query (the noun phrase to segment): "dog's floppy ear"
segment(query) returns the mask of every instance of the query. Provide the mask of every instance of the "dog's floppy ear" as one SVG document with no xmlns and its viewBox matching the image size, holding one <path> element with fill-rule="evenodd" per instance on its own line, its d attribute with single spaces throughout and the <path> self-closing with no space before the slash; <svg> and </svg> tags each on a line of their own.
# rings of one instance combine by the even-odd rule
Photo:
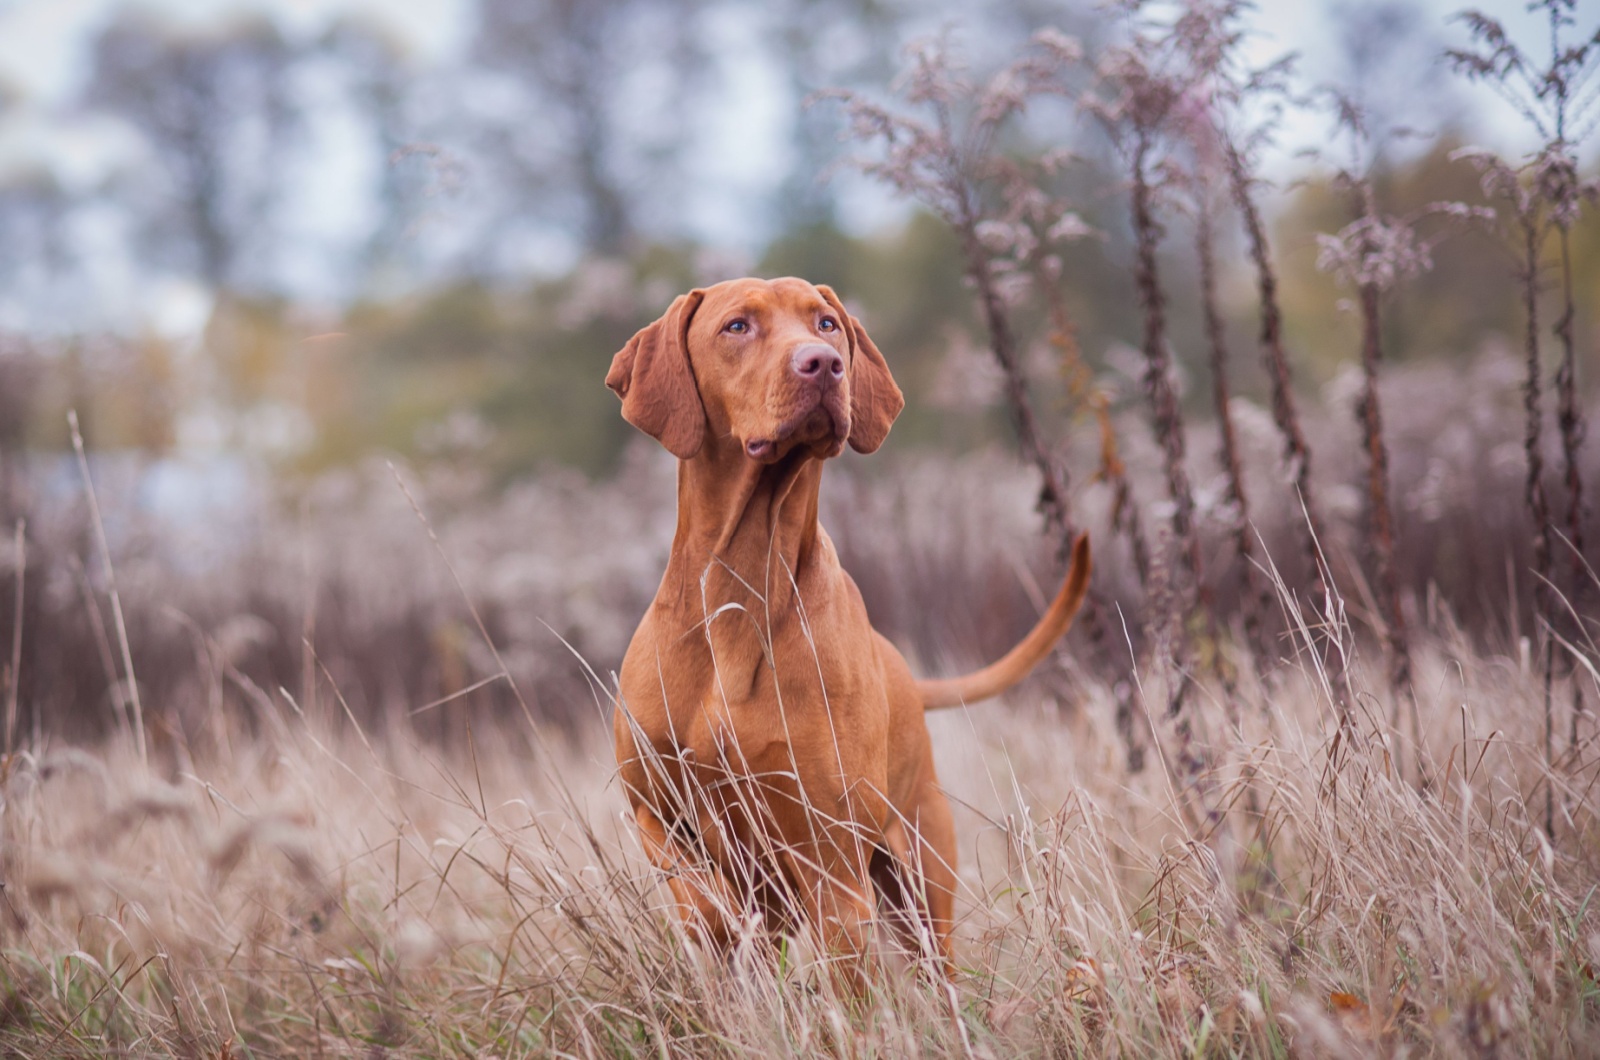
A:
<svg viewBox="0 0 1600 1060">
<path fill-rule="evenodd" d="M 622 415 L 628 422 L 653 437 L 677 457 L 687 461 L 699 451 L 705 434 L 705 414 L 689 359 L 687 335 L 692 317 L 704 298 L 704 291 L 697 289 L 676 298 L 661 318 L 641 330 L 615 355 L 605 382 L 622 400 Z"/>
<path fill-rule="evenodd" d="M 850 445 L 860 453 L 873 453 L 882 443 L 904 405 L 903 394 L 895 382 L 883 356 L 859 322 L 845 310 L 841 301 L 832 289 L 825 285 L 817 285 L 817 289 L 840 316 L 847 330 L 851 351 L 850 381 L 851 409 Z"/>
</svg>

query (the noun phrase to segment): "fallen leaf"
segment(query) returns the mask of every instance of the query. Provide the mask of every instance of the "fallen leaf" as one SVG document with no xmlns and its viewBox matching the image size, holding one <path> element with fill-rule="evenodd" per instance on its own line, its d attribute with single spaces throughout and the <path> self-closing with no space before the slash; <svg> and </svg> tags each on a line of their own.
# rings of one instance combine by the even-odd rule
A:
<svg viewBox="0 0 1600 1060">
<path fill-rule="evenodd" d="M 1329 996 L 1329 1003 L 1344 1030 L 1355 1038 L 1369 1040 L 1373 1038 L 1375 1029 L 1371 1012 L 1367 1004 L 1354 994 L 1334 990 Z"/>
<path fill-rule="evenodd" d="M 1088 1000 L 1101 984 L 1101 973 L 1097 962 L 1092 956 L 1080 958 L 1067 970 L 1065 992 L 1068 1000 Z"/>
</svg>

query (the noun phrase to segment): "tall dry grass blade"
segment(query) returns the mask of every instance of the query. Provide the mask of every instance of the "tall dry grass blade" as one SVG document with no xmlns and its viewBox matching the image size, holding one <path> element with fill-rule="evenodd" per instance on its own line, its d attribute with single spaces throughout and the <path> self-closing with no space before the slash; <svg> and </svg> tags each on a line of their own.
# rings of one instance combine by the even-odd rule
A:
<svg viewBox="0 0 1600 1060">
<path fill-rule="evenodd" d="M 463 688 L 410 710 L 409 715 L 414 716 L 419 715 L 467 696 L 474 692 L 503 679 L 503 675 L 497 673 L 481 679 Z"/>
<path fill-rule="evenodd" d="M 76 411 L 69 409 L 67 417 L 79 469 L 91 513 L 99 553 L 106 570 L 128 697 L 133 709 L 133 734 L 141 765 L 148 765 L 148 760 L 142 704 L 130 649 L 126 623 L 104 526 L 92 480 Z"/>
<path fill-rule="evenodd" d="M 385 462 L 396 484 L 401 491 L 452 579 L 475 624 L 482 639 L 511 690 L 527 722 L 530 738 L 538 731 L 532 711 L 488 630 L 476 605 L 472 600 L 458 572 L 446 553 L 430 522 L 393 463 Z"/>
<path fill-rule="evenodd" d="M 8 685 L 5 718 L 5 753 L 10 756 L 15 750 L 14 739 L 19 702 L 26 571 L 26 519 L 18 519 L 15 531 L 15 555 L 16 585 L 10 667 L 7 675 Z"/>
<path fill-rule="evenodd" d="M 311 512 L 310 499 L 306 497 L 300 507 L 300 514 L 302 600 L 299 642 L 301 646 L 300 673 L 300 700 L 308 711 L 317 713 L 316 678 L 317 663 L 312 648 L 316 640 L 316 624 L 319 586 L 314 581 L 308 524 Z"/>
<path fill-rule="evenodd" d="M 119 681 L 115 656 L 100 607 L 82 560 L 75 552 L 70 554 L 67 561 L 81 602 L 87 615 L 97 654 L 108 689 L 115 689 Z M 112 695 L 111 700 L 119 730 L 123 735 L 131 737 L 126 704 L 122 696 Z"/>
</svg>

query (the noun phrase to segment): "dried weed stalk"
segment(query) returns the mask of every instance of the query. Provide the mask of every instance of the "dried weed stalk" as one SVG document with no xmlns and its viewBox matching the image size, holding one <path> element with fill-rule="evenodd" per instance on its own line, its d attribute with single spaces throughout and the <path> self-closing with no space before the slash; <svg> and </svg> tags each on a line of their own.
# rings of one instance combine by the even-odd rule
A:
<svg viewBox="0 0 1600 1060">
<path fill-rule="evenodd" d="M 172 784 L 141 762 L 126 735 L 93 752 L 23 747 L 0 776 L 0 866 L 3 870 L 0 1049 L 16 1055 L 733 1057 L 830 1055 L 964 1057 L 1067 1053 L 1155 1056 L 1389 1053 L 1548 1055 L 1600 1032 L 1592 997 L 1596 796 L 1594 752 L 1552 771 L 1523 750 L 1534 742 L 1537 679 L 1452 640 L 1419 641 L 1421 681 L 1461 680 L 1462 694 L 1423 703 L 1444 782 L 1428 797 L 1391 778 L 1381 740 L 1355 739 L 1340 766 L 1341 799 L 1330 799 L 1319 770 L 1329 732 L 1325 685 L 1307 663 L 1282 667 L 1271 689 L 1245 679 L 1246 730 L 1221 725 L 1216 695 L 1196 696 L 1185 711 L 1220 734 L 1210 807 L 1203 815 L 1154 768 L 1137 777 L 1108 764 L 1107 689 L 1091 683 L 1085 727 L 1065 727 L 1046 710 L 999 710 L 976 731 L 957 713 L 934 720 L 935 749 L 967 852 L 959 898 L 958 977 L 950 984 L 886 942 L 865 1004 L 834 989 L 827 959 L 803 933 L 765 922 L 748 906 L 726 909 L 737 935 L 724 955 L 678 927 L 672 898 L 624 818 L 598 726 L 548 770 L 530 772 L 519 718 L 487 724 L 476 749 L 441 750 L 403 722 L 369 739 L 330 718 L 292 712 L 275 731 L 251 734 L 236 702 L 219 703 L 217 723 L 231 733 Z M 1576 827 L 1549 844 L 1529 844 L 1542 783 L 1559 786 Z M 1194 842 L 1171 841 L 1176 814 L 1197 822 Z M 1273 792 L 1266 810 L 1247 809 L 1250 787 Z M 1276 736 L 1259 721 L 1270 701 Z"/>
<path fill-rule="evenodd" d="M 1230 355 L 1218 294 L 1214 223 L 1217 204 L 1209 190 L 1212 177 L 1221 171 L 1202 159 L 1194 189 L 1196 226 L 1195 233 L 1201 303 L 1212 379 L 1212 393 L 1219 438 L 1218 459 L 1227 481 L 1224 503 L 1229 532 L 1234 545 L 1236 574 L 1242 579 L 1241 610 L 1247 641 L 1258 665 L 1270 665 L 1272 653 L 1266 627 L 1270 606 L 1270 591 L 1257 565 L 1255 542 L 1239 444 L 1231 406 Z"/>
<path fill-rule="evenodd" d="M 1082 358 L 1075 325 L 1065 300 L 1062 283 L 1062 249 L 1068 243 L 1101 236 L 1066 202 L 1049 193 L 1044 185 L 1071 157 L 1065 152 L 1056 150 L 1028 164 L 1009 158 L 993 158 L 993 183 L 999 204 L 998 215 L 979 224 L 978 231 L 993 277 L 1010 302 L 1015 302 L 1031 291 L 1042 300 L 1049 326 L 1047 340 L 1066 385 L 1069 409 L 1090 407 L 1093 374 Z M 1083 608 L 1082 624 L 1093 651 L 1098 657 L 1111 647 L 1103 598 L 1092 588 Z M 1045 35 L 1064 64 L 1075 54 L 1070 40 Z M 1064 527 L 1070 536 L 1057 544 L 1057 562 L 1065 561 L 1065 546 L 1075 539 L 1076 531 L 1068 512 Z M 1067 470 L 1060 469 L 1062 488 L 1067 486 Z"/>
<path fill-rule="evenodd" d="M 1459 14 L 1472 39 L 1468 47 L 1448 50 L 1447 57 L 1460 75 L 1496 90 L 1540 137 L 1543 145 L 1530 157 L 1515 164 L 1479 148 L 1460 152 L 1478 169 L 1486 196 L 1508 208 L 1515 226 L 1519 256 L 1516 272 L 1522 287 L 1525 321 L 1525 451 L 1528 471 L 1525 492 L 1533 524 L 1536 621 L 1545 626 L 1545 756 L 1553 756 L 1553 710 L 1550 700 L 1554 677 L 1556 606 L 1551 588 L 1554 520 L 1545 491 L 1542 446 L 1543 417 L 1539 312 L 1539 295 L 1545 242 L 1553 230 L 1559 247 L 1561 307 L 1554 329 L 1563 351 L 1555 379 L 1558 424 L 1567 496 L 1566 530 L 1571 557 L 1572 596 L 1574 603 L 1590 581 L 1583 550 L 1583 492 L 1579 461 L 1585 430 L 1578 403 L 1570 234 L 1585 205 L 1600 199 L 1600 185 L 1580 179 L 1577 149 L 1600 121 L 1600 26 L 1574 45 L 1563 40 L 1575 23 L 1576 0 L 1534 0 L 1529 9 L 1545 12 L 1550 57 L 1540 60 L 1512 39 L 1502 23 L 1477 9 Z M 1575 744 L 1582 697 L 1575 683 L 1570 738 Z M 1553 793 L 1547 791 L 1545 830 L 1554 834 Z"/>
<path fill-rule="evenodd" d="M 1533 237 L 1529 260 L 1537 261 L 1543 237 L 1553 229 L 1559 246 L 1561 309 L 1553 329 L 1563 347 L 1556 378 L 1558 417 L 1568 497 L 1567 532 L 1572 552 L 1574 586 L 1586 582 L 1582 530 L 1583 492 L 1577 457 L 1585 434 L 1577 399 L 1576 354 L 1573 330 L 1575 311 L 1570 235 L 1585 203 L 1600 199 L 1600 186 L 1580 179 L 1577 152 L 1600 121 L 1600 25 L 1586 31 L 1578 44 L 1570 43 L 1569 31 L 1576 25 L 1577 0 L 1534 0 L 1528 8 L 1545 13 L 1548 32 L 1549 59 L 1539 59 L 1516 43 L 1499 21 L 1477 10 L 1467 10 L 1457 17 L 1469 27 L 1471 46 L 1446 52 L 1455 69 L 1470 80 L 1488 85 L 1505 99 L 1544 142 L 1536 155 L 1517 169 L 1517 176 L 1531 185 L 1532 206 L 1543 224 Z"/>
<path fill-rule="evenodd" d="M 1143 319 L 1142 349 L 1146 367 L 1143 382 L 1157 439 L 1162 451 L 1167 491 L 1172 504 L 1171 535 L 1181 561 L 1181 576 L 1160 595 L 1167 603 L 1152 616 L 1160 629 L 1156 641 L 1171 643 L 1180 673 L 1188 654 L 1183 632 L 1197 604 L 1203 575 L 1193 491 L 1188 475 L 1184 429 L 1172 373 L 1166 317 L 1166 297 L 1160 277 L 1158 249 L 1164 230 L 1156 214 L 1177 175 L 1172 160 L 1175 113 L 1185 106 L 1196 77 L 1181 39 L 1182 20 L 1173 26 L 1139 20 L 1141 5 L 1129 9 L 1133 27 L 1128 43 L 1107 50 L 1096 68 L 1096 89 L 1083 98 L 1084 107 L 1101 122 L 1120 152 L 1129 177 L 1131 219 L 1136 243 L 1134 280 Z M 1175 715 L 1181 708 L 1186 679 L 1175 680 L 1168 712 Z"/>
<path fill-rule="evenodd" d="M 1219 430 L 1219 458 L 1227 483 L 1224 502 L 1242 584 L 1241 609 L 1247 637 L 1258 666 L 1268 663 L 1273 655 L 1264 627 L 1270 607 L 1270 590 L 1258 567 L 1254 553 L 1254 534 L 1231 406 L 1229 355 L 1222 315 L 1218 301 L 1214 219 L 1220 207 L 1213 189 L 1225 180 L 1220 101 L 1240 91 L 1230 73 L 1240 36 L 1235 23 L 1243 5 L 1199 3 L 1188 5 L 1173 28 L 1173 35 L 1186 63 L 1190 83 L 1175 129 L 1189 157 L 1181 182 L 1194 218 L 1201 306 L 1213 386 L 1213 402 Z M 1262 91 L 1269 83 L 1246 84 L 1243 91 Z"/>
<path fill-rule="evenodd" d="M 1023 373 L 1021 351 L 1008 311 L 1026 292 L 1029 277 L 1015 263 L 1033 253 L 1034 229 L 1023 222 L 1024 215 L 1038 216 L 1040 201 L 1004 201 L 1004 192 L 1037 187 L 1037 183 L 1018 179 L 1015 166 L 996 149 L 1008 123 L 1035 98 L 1052 90 L 1058 67 L 1080 54 L 1076 42 L 1058 34 L 1045 34 L 1037 47 L 981 85 L 971 80 L 946 38 L 927 39 L 912 48 L 909 66 L 894 86 L 914 114 L 881 105 L 845 89 L 822 94 L 845 104 L 851 139 L 881 149 L 881 157 L 853 160 L 856 167 L 937 213 L 956 233 L 994 355 L 1003 375 L 1006 400 L 1023 454 L 1037 468 L 1041 481 L 1038 506 L 1063 555 L 1076 534 L 1069 510 L 1065 473 L 1044 440 Z M 1075 215 L 1065 214 L 1045 232 L 1051 238 L 1071 240 L 1085 233 Z"/>
<path fill-rule="evenodd" d="M 1397 735 L 1402 731 L 1397 719 L 1403 703 L 1410 703 L 1411 741 L 1417 756 L 1414 767 L 1418 783 L 1423 781 L 1411 654 L 1395 562 L 1394 512 L 1390 497 L 1389 451 L 1384 437 L 1379 375 L 1383 359 L 1381 304 L 1402 282 L 1432 269 L 1432 249 L 1451 232 L 1447 225 L 1424 237 L 1417 226 L 1428 217 L 1481 221 L 1493 219 L 1491 213 L 1459 203 L 1433 203 L 1399 217 L 1382 213 L 1372 177 L 1379 145 L 1363 107 L 1345 93 L 1332 94 L 1338 127 L 1351 141 L 1351 159 L 1335 169 L 1334 187 L 1350 195 L 1354 219 L 1336 234 L 1318 234 L 1318 266 L 1358 293 L 1354 308 L 1360 316 L 1362 387 L 1357 410 L 1367 462 L 1364 541 L 1378 597 L 1380 625 L 1388 661 L 1387 673 L 1393 711 L 1391 725 Z"/>
<path fill-rule="evenodd" d="M 1248 5 L 1237 2 L 1216 4 L 1210 16 L 1212 32 L 1203 44 L 1214 58 L 1210 63 L 1208 115 L 1214 124 L 1229 193 L 1242 223 L 1257 284 L 1260 318 L 1259 345 L 1272 393 L 1273 417 L 1284 439 L 1284 461 L 1307 512 L 1306 552 L 1320 593 L 1323 567 L 1317 541 L 1321 538 L 1322 522 L 1311 477 L 1311 452 L 1301 425 L 1293 391 L 1292 372 L 1283 342 L 1279 284 L 1258 196 L 1262 181 L 1256 176 L 1260 152 L 1270 144 L 1285 98 L 1293 59 L 1288 56 L 1262 68 L 1242 68 L 1237 53 L 1242 37 L 1236 22 Z M 1251 123 L 1245 114 L 1248 108 L 1258 108 L 1262 117 Z"/>
<path fill-rule="evenodd" d="M 1323 650 L 1336 694 L 1334 706 L 1347 725 L 1350 721 L 1350 686 L 1345 677 L 1343 657 L 1335 644 L 1338 617 L 1334 610 L 1335 594 L 1322 550 L 1325 526 L 1312 480 L 1312 453 L 1302 426 L 1294 394 L 1292 371 L 1284 344 L 1278 278 L 1258 198 L 1261 182 L 1257 175 L 1260 152 L 1271 142 L 1288 90 L 1293 57 L 1286 56 L 1264 66 L 1248 67 L 1240 55 L 1244 35 L 1239 22 L 1250 5 L 1242 0 L 1200 0 L 1185 7 L 1182 39 L 1196 71 L 1203 73 L 1194 122 L 1211 125 L 1201 134 L 1216 141 L 1232 202 L 1242 224 L 1256 281 L 1260 315 L 1259 346 L 1270 387 L 1274 421 L 1283 439 L 1283 460 L 1304 516 L 1302 540 L 1312 579 L 1311 595 L 1322 603 Z"/>
</svg>

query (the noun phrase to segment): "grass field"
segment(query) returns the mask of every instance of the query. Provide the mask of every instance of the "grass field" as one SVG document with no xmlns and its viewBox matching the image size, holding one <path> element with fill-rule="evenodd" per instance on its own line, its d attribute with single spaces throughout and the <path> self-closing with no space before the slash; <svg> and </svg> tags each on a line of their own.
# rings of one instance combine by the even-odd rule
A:
<svg viewBox="0 0 1600 1060">
<path fill-rule="evenodd" d="M 1209 678 L 1192 699 L 1200 768 L 1180 767 L 1172 732 L 1146 714 L 1147 738 L 1164 747 L 1139 774 L 1126 771 L 1110 690 L 1090 683 L 1060 703 L 1039 693 L 931 718 L 942 780 L 956 806 L 962 854 L 956 981 L 948 988 L 887 955 L 866 1004 L 838 997 L 803 941 L 774 950 L 754 931 L 727 963 L 693 950 L 668 921 L 666 892 L 624 821 L 608 743 L 597 723 L 563 735 L 504 721 L 445 751 L 395 725 L 367 735 L 333 696 L 301 708 L 285 693 L 255 693 L 249 724 L 219 710 L 200 739 L 155 755 L 173 765 L 145 768 L 127 738 L 90 751 L 47 740 L 5 760 L 2 1048 L 10 1055 L 349 1056 L 1148 1055 L 1600 1055 L 1599 756 L 1591 717 L 1579 718 L 1579 742 L 1544 769 L 1541 669 L 1526 657 L 1483 653 L 1438 630 L 1417 651 L 1423 779 L 1378 697 L 1382 672 L 1355 660 L 1355 730 L 1341 737 L 1320 671 L 1289 644 L 1261 682 L 1244 659 L 1233 691 Z M 1542 829 L 1548 796 L 1555 838 Z"/>
<path fill-rule="evenodd" d="M 1600 39 L 1575 0 L 1532 0 L 1539 46 L 1481 12 L 1439 20 L 1390 3 L 1338 4 L 1315 65 L 1358 82 L 1332 93 L 1264 55 L 1251 4 L 1124 1 L 1073 14 L 1034 2 L 985 5 L 969 58 L 957 32 L 913 44 L 902 76 L 879 79 L 889 48 L 934 13 L 907 4 L 474 3 L 443 65 L 412 67 L 348 11 L 319 30 L 281 2 L 203 30 L 77 3 L 81 60 L 55 103 L 1 87 L 0 207 L 0 791 L 0 1057 L 1234 1057 L 1600 1057 L 1600 567 L 1593 311 L 1598 298 L 1591 140 L 1600 107 Z M 868 323 L 912 401 L 893 446 L 830 467 L 819 510 L 877 628 L 929 677 L 995 659 L 1035 622 L 1075 528 L 1094 535 L 1094 592 L 1065 647 L 1004 699 L 928 719 L 961 846 L 954 975 L 876 933 L 864 989 L 842 993 L 829 955 L 802 929 L 783 938 L 744 910 L 730 952 L 706 952 L 683 930 L 626 814 L 608 737 L 615 669 L 662 575 L 675 526 L 674 457 L 624 426 L 600 385 L 613 352 L 679 289 L 749 267 L 823 277 L 862 306 L 848 328 L 859 400 Z M 712 95 L 747 86 L 723 52 L 772 82 L 740 105 L 773 129 L 780 86 L 822 105 L 757 166 L 773 178 L 760 225 L 733 221 L 766 176 L 716 182 L 724 147 Z M 1446 68 L 1509 102 L 1532 154 L 1502 157 L 1464 143 L 1501 137 L 1422 73 Z M 643 339 L 677 421 L 704 356 Z M 1271 142 L 1326 120 L 1311 169 L 1282 170 Z M 814 178 L 847 169 L 880 183 L 907 211 L 852 184 L 822 194 Z M 689 191 L 739 185 L 707 229 Z M 359 184 L 374 198 L 328 227 L 318 217 Z M 1043 24 L 1058 16 L 1088 32 L 1086 47 Z M 33 126 L 71 134 L 42 154 Z"/>
</svg>

